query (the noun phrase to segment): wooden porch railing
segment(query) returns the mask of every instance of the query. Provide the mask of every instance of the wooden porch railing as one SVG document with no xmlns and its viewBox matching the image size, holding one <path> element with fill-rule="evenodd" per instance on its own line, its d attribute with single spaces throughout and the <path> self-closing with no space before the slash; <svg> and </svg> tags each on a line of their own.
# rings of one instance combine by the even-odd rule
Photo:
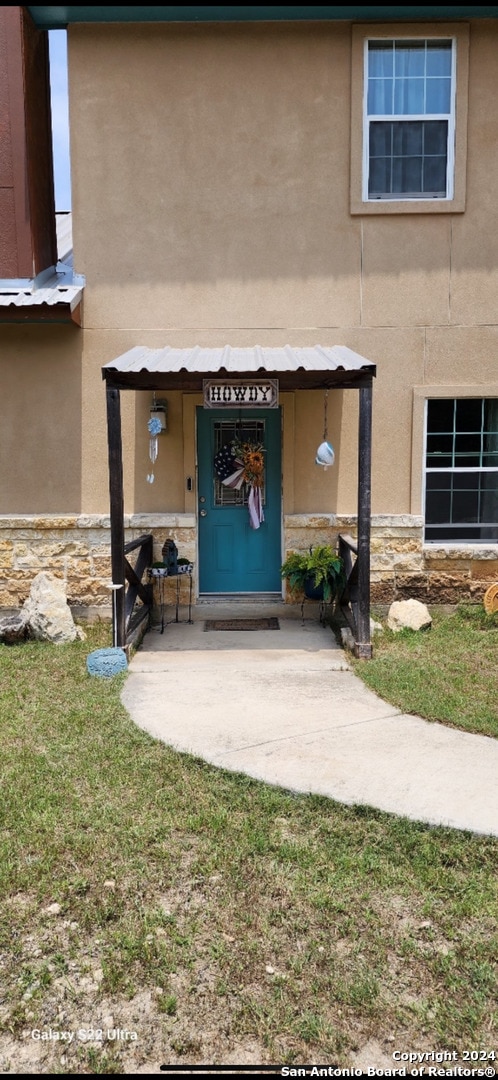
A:
<svg viewBox="0 0 498 1080">
<path fill-rule="evenodd" d="M 129 647 L 135 643 L 145 631 L 150 617 L 153 601 L 153 588 L 152 583 L 143 583 L 142 578 L 145 570 L 152 565 L 153 555 L 153 534 L 144 534 L 136 539 L 124 544 L 124 571 L 128 587 L 125 592 L 124 603 L 124 616 L 125 646 Z M 138 548 L 140 549 L 134 568 L 125 556 Z M 142 600 L 142 605 L 135 609 L 137 599 Z"/>
<path fill-rule="evenodd" d="M 338 534 L 338 548 L 339 554 L 343 560 L 346 581 L 342 592 L 338 598 L 338 606 L 352 632 L 355 644 L 355 654 L 362 658 L 371 658 L 372 650 L 370 638 L 369 587 L 368 577 L 366 584 L 367 596 L 362 598 L 360 594 L 360 561 L 357 541 L 348 534 Z"/>
<path fill-rule="evenodd" d="M 358 590 L 358 561 L 357 557 L 358 549 L 357 542 L 348 534 L 338 534 L 338 552 L 344 563 L 345 584 L 343 590 L 338 599 L 340 609 L 356 640 L 357 636 Z"/>
</svg>

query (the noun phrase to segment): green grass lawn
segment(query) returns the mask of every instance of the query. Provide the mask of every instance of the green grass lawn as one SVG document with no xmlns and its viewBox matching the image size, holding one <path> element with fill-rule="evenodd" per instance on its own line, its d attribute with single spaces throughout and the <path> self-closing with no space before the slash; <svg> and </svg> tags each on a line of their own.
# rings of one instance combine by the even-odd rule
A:
<svg viewBox="0 0 498 1080">
<path fill-rule="evenodd" d="M 498 737 L 498 615 L 487 615 L 480 605 L 461 605 L 450 615 L 432 610 L 433 624 L 430 630 L 417 632 L 406 630 L 399 632 L 386 631 L 375 635 L 373 660 L 353 662 L 355 671 L 371 689 L 404 712 L 409 712 L 468 731 Z"/>
<path fill-rule="evenodd" d="M 394 1068 L 393 1051 L 498 1051 L 498 840 L 414 823 L 362 807 L 347 808 L 325 798 L 298 796 L 215 768 L 154 741 L 133 725 L 118 698 L 125 674 L 108 680 L 88 677 L 85 660 L 92 649 L 110 644 L 108 627 L 91 628 L 87 641 L 64 646 L 35 643 L 0 648 L 0 721 L 2 730 L 0 836 L 0 1065 L 3 1071 L 71 1074 L 158 1071 L 160 1063 L 374 1065 Z M 32 1031 L 75 1032 L 70 1045 L 33 1039 Z M 129 1034 L 107 1040 L 106 1033 L 118 1029 Z"/>
</svg>

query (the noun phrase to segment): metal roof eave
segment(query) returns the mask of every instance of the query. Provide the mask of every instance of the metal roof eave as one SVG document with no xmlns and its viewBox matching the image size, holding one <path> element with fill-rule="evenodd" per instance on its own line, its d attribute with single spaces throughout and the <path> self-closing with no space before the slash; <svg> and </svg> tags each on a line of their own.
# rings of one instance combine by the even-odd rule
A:
<svg viewBox="0 0 498 1080">
<path fill-rule="evenodd" d="M 331 6 L 278 6 L 193 6 L 189 5 L 173 6 L 66 6 L 26 6 L 36 26 L 44 30 L 63 29 L 70 25 L 81 23 L 144 23 L 163 22 L 170 23 L 234 22 L 327 21 L 386 22 L 423 20 L 428 21 L 485 18 L 498 18 L 498 7 L 490 6 Z"/>
<path fill-rule="evenodd" d="M 102 367 L 102 376 L 108 387 L 116 389 L 201 391 L 205 378 L 252 379 L 261 377 L 278 378 L 281 389 L 317 389 L 329 387 L 352 388 L 371 383 L 376 374 L 375 364 L 344 346 L 269 347 L 236 348 L 227 345 L 221 348 L 154 349 L 137 346 Z"/>
</svg>

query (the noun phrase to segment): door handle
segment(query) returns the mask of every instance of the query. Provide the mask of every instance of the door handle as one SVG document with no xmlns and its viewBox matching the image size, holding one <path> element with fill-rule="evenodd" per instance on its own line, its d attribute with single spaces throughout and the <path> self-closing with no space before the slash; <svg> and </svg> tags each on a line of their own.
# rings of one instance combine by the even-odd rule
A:
<svg viewBox="0 0 498 1080">
<path fill-rule="evenodd" d="M 200 512 L 200 516 L 202 517 L 206 517 L 207 515 L 207 510 L 205 509 L 201 509 Z"/>
</svg>

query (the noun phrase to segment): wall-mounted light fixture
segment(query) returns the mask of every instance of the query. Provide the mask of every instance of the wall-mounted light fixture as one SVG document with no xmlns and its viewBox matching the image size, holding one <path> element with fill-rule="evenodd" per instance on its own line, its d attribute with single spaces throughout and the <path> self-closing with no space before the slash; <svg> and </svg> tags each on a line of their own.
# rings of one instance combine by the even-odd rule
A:
<svg viewBox="0 0 498 1080">
<path fill-rule="evenodd" d="M 150 418 L 159 421 L 161 428 L 159 434 L 167 432 L 167 420 L 168 404 L 166 400 L 157 400 L 154 392 L 153 399 L 153 403 L 150 408 Z"/>
<path fill-rule="evenodd" d="M 162 433 L 167 431 L 167 401 L 156 401 L 155 392 L 153 398 L 153 403 L 150 409 L 150 417 L 147 425 L 149 433 L 149 457 L 152 464 L 152 471 L 146 476 L 147 483 L 153 484 L 155 477 L 153 469 L 158 456 L 158 436 Z"/>
</svg>

